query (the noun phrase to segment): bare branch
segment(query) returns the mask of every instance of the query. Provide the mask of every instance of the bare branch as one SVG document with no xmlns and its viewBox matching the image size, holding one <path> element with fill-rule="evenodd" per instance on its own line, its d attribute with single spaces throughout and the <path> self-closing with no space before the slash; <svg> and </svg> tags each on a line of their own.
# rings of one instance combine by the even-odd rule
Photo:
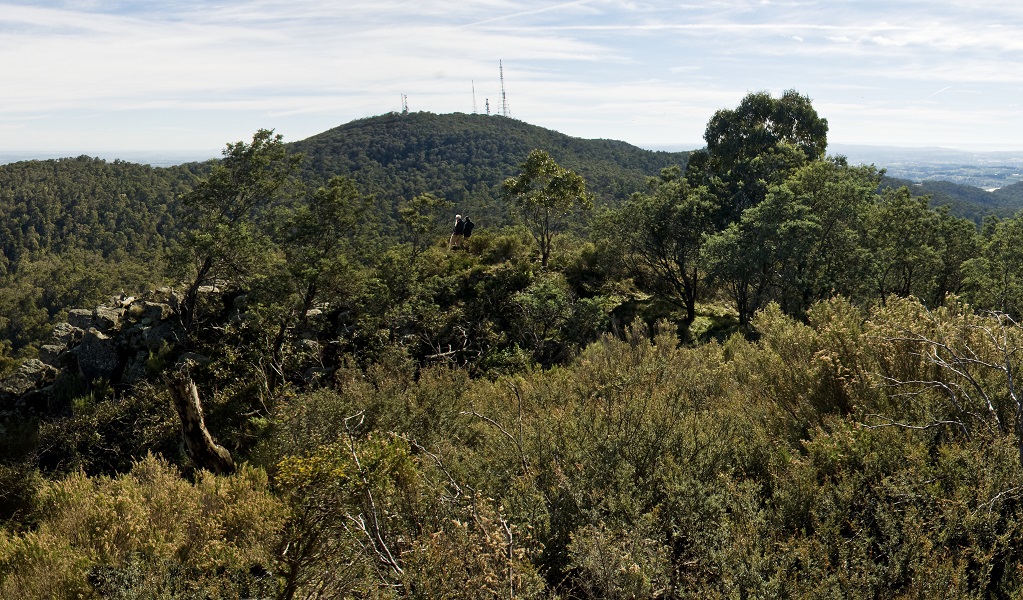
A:
<svg viewBox="0 0 1023 600">
<path fill-rule="evenodd" d="M 884 422 L 874 425 L 864 423 L 860 425 L 868 429 L 878 429 L 890 427 L 894 427 L 911 430 L 924 431 L 940 427 L 951 426 L 960 429 L 969 440 L 969 430 L 962 421 L 946 420 L 936 420 L 924 425 L 916 425 L 900 422 L 885 416 L 876 414 L 867 414 L 866 418 L 875 418 Z"/>
</svg>

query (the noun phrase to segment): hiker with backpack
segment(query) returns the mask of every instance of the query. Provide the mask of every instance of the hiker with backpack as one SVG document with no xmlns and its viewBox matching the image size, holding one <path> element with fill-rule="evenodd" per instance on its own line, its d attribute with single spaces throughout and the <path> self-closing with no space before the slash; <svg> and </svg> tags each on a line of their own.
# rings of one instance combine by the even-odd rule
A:
<svg viewBox="0 0 1023 600">
<path fill-rule="evenodd" d="M 454 230 L 449 240 L 449 252 L 455 248 L 460 248 L 464 233 L 465 222 L 463 220 L 461 215 L 456 215 Z"/>
</svg>

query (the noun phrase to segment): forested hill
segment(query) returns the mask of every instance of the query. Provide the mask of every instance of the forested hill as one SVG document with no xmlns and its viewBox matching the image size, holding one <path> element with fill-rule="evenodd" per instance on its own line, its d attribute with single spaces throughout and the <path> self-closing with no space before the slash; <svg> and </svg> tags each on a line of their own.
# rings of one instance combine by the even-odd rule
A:
<svg viewBox="0 0 1023 600">
<path fill-rule="evenodd" d="M 425 192 L 431 192 L 468 209 L 496 210 L 500 184 L 515 173 L 533 148 L 543 148 L 561 165 L 582 175 L 599 203 L 622 199 L 644 187 L 648 177 L 656 176 L 662 168 L 674 165 L 685 166 L 689 154 L 644 150 L 621 141 L 580 139 L 510 118 L 473 114 L 435 114 L 422 112 L 406 114 L 395 113 L 354 121 L 292 144 L 292 148 L 307 155 L 306 174 L 311 180 L 322 182 L 334 175 L 345 175 L 352 178 L 363 193 L 372 193 L 391 205 Z"/>
<path fill-rule="evenodd" d="M 892 188 L 907 187 L 914 196 L 929 196 L 931 207 L 948 206 L 952 214 L 970 219 L 979 224 L 985 216 L 992 215 L 1004 218 L 1011 217 L 1023 207 L 1023 183 L 1019 183 L 992 191 L 988 191 L 977 187 L 944 181 L 930 180 L 919 182 L 898 178 L 884 177 L 882 186 Z"/>
<path fill-rule="evenodd" d="M 15 263 L 27 253 L 42 251 L 65 252 L 76 248 L 95 250 L 107 256 L 116 252 L 141 253 L 163 246 L 163 237 L 175 229 L 171 205 L 175 196 L 189 189 L 194 183 L 194 174 L 204 169 L 199 163 L 171 168 L 158 168 L 121 161 L 108 162 L 101 159 L 82 156 L 54 160 L 19 162 L 0 166 L 0 259 L 5 265 Z"/>
</svg>

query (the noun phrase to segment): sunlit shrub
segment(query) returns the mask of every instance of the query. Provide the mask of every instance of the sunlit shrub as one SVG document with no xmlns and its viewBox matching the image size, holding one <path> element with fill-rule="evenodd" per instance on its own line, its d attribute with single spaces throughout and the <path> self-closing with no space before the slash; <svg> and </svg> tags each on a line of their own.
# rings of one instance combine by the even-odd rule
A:
<svg viewBox="0 0 1023 600">
<path fill-rule="evenodd" d="M 129 475 L 90 478 L 81 473 L 45 484 L 40 488 L 37 514 L 38 530 L 6 538 L 0 556 L 0 597 L 39 598 L 66 598 L 89 597 L 95 588 L 126 595 L 130 589 L 112 589 L 111 582 L 119 582 L 133 589 L 135 594 L 158 596 L 167 592 L 206 589 L 215 597 L 235 597 L 244 589 L 270 586 L 272 579 L 261 582 L 267 566 L 273 563 L 273 544 L 285 516 L 284 508 L 269 492 L 264 472 L 244 466 L 232 477 L 215 477 L 203 471 L 195 483 L 183 479 L 174 467 L 151 455 L 136 464 Z"/>
</svg>

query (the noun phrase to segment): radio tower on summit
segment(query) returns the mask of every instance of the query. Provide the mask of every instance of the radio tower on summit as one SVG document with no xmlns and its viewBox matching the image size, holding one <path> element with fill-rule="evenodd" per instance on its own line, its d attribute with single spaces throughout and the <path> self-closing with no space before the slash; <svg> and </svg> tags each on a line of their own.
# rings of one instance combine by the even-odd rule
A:
<svg viewBox="0 0 1023 600">
<path fill-rule="evenodd" d="M 503 62 L 499 60 L 500 83 L 501 85 L 501 112 L 502 116 L 509 117 L 510 113 L 508 106 L 505 90 L 503 72 Z"/>
</svg>

